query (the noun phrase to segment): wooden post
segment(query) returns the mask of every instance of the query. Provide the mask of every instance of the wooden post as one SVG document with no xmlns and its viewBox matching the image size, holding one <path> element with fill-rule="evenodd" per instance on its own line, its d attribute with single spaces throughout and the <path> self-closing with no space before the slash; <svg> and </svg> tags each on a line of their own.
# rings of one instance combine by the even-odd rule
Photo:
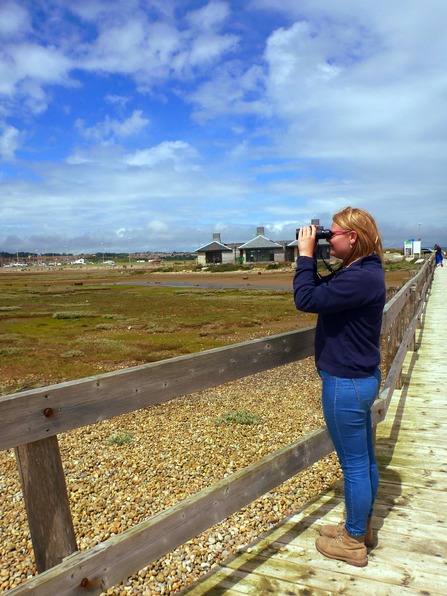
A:
<svg viewBox="0 0 447 596">
<path fill-rule="evenodd" d="M 411 289 L 409 300 L 409 324 L 417 312 L 418 303 L 416 300 L 417 296 L 416 291 L 417 293 L 417 284 L 412 284 Z M 414 334 L 410 342 L 408 350 L 414 352 L 415 348 L 415 340 L 416 334 Z"/>
<path fill-rule="evenodd" d="M 396 332 L 395 341 L 396 341 L 394 349 L 393 361 L 396 355 L 399 348 L 402 342 L 402 339 L 405 333 L 406 329 L 403 328 L 404 315 L 405 314 L 401 312 L 397 319 Z M 400 370 L 396 384 L 396 389 L 402 389 L 402 371 Z"/>
<path fill-rule="evenodd" d="M 40 573 L 62 562 L 63 558 L 71 554 L 77 550 L 76 540 L 71 515 L 57 436 L 50 437 L 16 447 L 15 452 L 22 488 L 35 557 L 37 569 Z"/>
</svg>

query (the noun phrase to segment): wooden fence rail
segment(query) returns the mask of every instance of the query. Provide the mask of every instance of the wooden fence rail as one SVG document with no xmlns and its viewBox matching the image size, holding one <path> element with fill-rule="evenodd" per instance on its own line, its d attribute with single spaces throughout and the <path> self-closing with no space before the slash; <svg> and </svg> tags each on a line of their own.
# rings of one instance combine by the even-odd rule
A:
<svg viewBox="0 0 447 596">
<path fill-rule="evenodd" d="M 16 456 L 39 575 L 7 592 L 8 596 L 67 596 L 100 594 L 263 495 L 333 451 L 328 431 L 324 427 L 203 490 L 172 507 L 82 553 L 77 551 L 57 439 L 57 434 L 227 382 L 312 356 L 315 327 L 200 353 L 13 395 L 0 397 L 0 449 L 15 448 Z M 434 260 L 432 256 L 416 275 L 384 306 L 382 333 L 385 347 L 386 380 L 382 392 L 372 408 L 373 425 L 381 422 L 385 417 L 394 388 L 398 385 L 405 354 L 412 345 L 425 308 L 434 270 Z"/>
</svg>

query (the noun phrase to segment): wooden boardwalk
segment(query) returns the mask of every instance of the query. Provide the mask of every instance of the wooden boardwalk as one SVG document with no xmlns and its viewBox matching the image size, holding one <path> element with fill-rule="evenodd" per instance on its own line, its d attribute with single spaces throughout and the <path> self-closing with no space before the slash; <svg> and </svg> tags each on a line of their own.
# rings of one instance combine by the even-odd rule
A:
<svg viewBox="0 0 447 596">
<path fill-rule="evenodd" d="M 272 594 L 276 596 L 323 596 L 338 594 L 358 596 L 447 595 L 447 397 L 445 387 L 447 380 L 447 359 L 444 354 L 447 343 L 447 313 L 445 298 L 447 294 L 447 268 L 437 268 L 423 326 L 416 338 L 416 351 L 407 354 L 403 389 L 394 393 L 386 420 L 378 426 L 376 451 L 379 468 L 380 483 L 373 520 L 376 537 L 376 546 L 370 550 L 368 567 L 358 568 L 321 556 L 313 546 L 321 523 L 336 523 L 343 517 L 343 484 L 337 483 L 328 491 L 285 520 L 249 547 L 233 556 L 181 594 L 191 596 L 257 596 Z"/>
</svg>

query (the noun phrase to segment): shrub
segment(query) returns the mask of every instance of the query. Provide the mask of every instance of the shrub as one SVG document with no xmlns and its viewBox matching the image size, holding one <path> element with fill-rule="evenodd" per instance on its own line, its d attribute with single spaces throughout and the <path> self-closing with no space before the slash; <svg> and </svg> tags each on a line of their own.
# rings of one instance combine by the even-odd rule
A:
<svg viewBox="0 0 447 596">
<path fill-rule="evenodd" d="M 14 311 L 19 310 L 22 308 L 18 306 L 1 306 L 0 309 L 0 311 L 4 312 L 7 311 Z"/>
<path fill-rule="evenodd" d="M 75 319 L 84 317 L 89 318 L 98 316 L 95 313 L 87 311 L 83 312 L 75 311 L 67 311 L 63 312 L 57 312 L 53 314 L 53 319 Z"/>
<path fill-rule="evenodd" d="M 132 439 L 132 435 L 127 432 L 120 435 L 121 434 L 115 434 L 109 439 L 108 443 L 111 445 L 115 444 L 120 446 L 124 444 L 129 443 Z"/>
<path fill-rule="evenodd" d="M 238 266 L 240 265 L 232 264 L 219 264 L 215 265 L 208 265 L 207 270 L 211 272 L 227 272 L 238 271 L 240 267 Z"/>
<path fill-rule="evenodd" d="M 150 273 L 170 272 L 174 272 L 177 271 L 174 267 L 170 266 L 165 266 L 167 267 L 160 267 L 153 269 L 148 270 L 147 272 Z"/>
<path fill-rule="evenodd" d="M 79 350 L 72 350 L 62 354 L 62 357 L 70 358 L 75 357 L 79 357 L 84 356 L 84 352 Z"/>
<path fill-rule="evenodd" d="M 5 347 L 0 349 L 0 355 L 3 356 L 7 356 L 20 353 L 21 351 L 22 353 L 22 349 L 17 347 L 11 347 Z"/>
<path fill-rule="evenodd" d="M 267 270 L 279 269 L 280 267 L 278 263 L 272 262 L 273 263 L 269 263 L 266 267 Z"/>
<path fill-rule="evenodd" d="M 246 410 L 241 410 L 234 412 L 232 411 L 228 412 L 221 417 L 217 417 L 215 421 L 217 425 L 218 424 L 226 423 L 227 424 L 234 424 L 255 425 L 259 424 L 261 418 L 259 414 L 252 413 Z"/>
</svg>

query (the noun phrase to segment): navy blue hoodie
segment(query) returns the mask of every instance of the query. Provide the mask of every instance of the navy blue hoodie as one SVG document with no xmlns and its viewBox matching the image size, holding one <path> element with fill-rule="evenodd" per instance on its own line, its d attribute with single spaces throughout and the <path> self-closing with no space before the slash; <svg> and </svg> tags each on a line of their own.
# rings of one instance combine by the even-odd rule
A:
<svg viewBox="0 0 447 596">
<path fill-rule="evenodd" d="M 386 298 L 385 275 L 380 258 L 376 254 L 363 257 L 349 266 L 322 278 L 318 277 L 314 260 L 309 257 L 299 257 L 293 283 L 295 305 L 298 310 L 318 314 L 315 342 L 315 361 L 318 368 L 332 375 L 345 378 L 364 378 L 373 375 L 380 362 L 379 340 L 382 322 L 382 314 Z"/>
</svg>

